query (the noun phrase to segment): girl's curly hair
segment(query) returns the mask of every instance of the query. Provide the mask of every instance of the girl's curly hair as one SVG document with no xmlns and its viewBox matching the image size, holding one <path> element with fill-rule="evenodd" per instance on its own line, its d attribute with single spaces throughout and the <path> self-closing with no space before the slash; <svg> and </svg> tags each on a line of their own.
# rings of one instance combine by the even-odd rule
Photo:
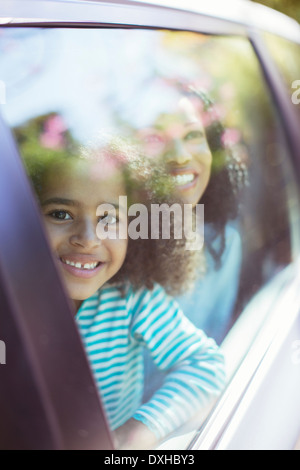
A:
<svg viewBox="0 0 300 470">
<path fill-rule="evenodd" d="M 128 247 L 125 261 L 121 269 L 116 275 L 114 280 L 119 281 L 124 281 L 129 280 L 135 288 L 144 286 L 151 290 L 156 282 L 160 284 L 169 294 L 174 296 L 183 294 L 192 289 L 197 278 L 205 273 L 205 262 L 202 247 L 197 250 L 191 250 L 187 249 L 187 241 L 184 230 L 180 239 L 175 238 L 174 230 L 176 222 L 176 216 L 172 217 L 169 210 L 174 204 L 179 204 L 179 207 L 183 207 L 182 203 L 169 193 L 162 194 L 161 187 L 158 193 L 152 190 L 144 190 L 138 191 L 140 195 L 138 199 L 147 209 L 147 217 L 148 239 L 139 238 L 135 240 L 128 238 Z M 155 226 L 157 238 L 152 238 L 151 233 L 153 221 L 151 215 L 153 205 L 159 205 L 162 211 L 162 220 L 166 221 L 170 220 L 170 237 L 166 240 L 163 236 L 163 222 Z M 133 218 L 129 217 L 129 224 Z M 179 222 L 183 225 L 183 219 Z M 164 180 L 162 174 L 160 179 Z M 166 181 L 168 181 L 168 176 L 166 175 Z M 183 217 L 183 210 L 181 214 Z"/>
</svg>

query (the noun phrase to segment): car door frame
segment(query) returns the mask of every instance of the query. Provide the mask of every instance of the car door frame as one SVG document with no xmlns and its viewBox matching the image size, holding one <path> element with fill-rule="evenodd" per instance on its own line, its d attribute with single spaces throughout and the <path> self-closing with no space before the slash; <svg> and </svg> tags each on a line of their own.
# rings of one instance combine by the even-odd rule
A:
<svg viewBox="0 0 300 470">
<path fill-rule="evenodd" d="M 14 141 L 5 123 L 1 119 L 0 124 L 1 145 L 3 150 L 1 154 L 0 199 L 0 213 L 5 214 L 5 228 L 0 230 L 0 246 L 7 247 L 0 255 L 0 292 L 7 309 L 0 315 L 0 321 L 15 338 L 16 345 L 7 340 L 7 363 L 1 367 L 0 372 L 6 371 L 6 379 L 11 385 L 3 392 L 2 409 L 10 401 L 17 403 L 18 396 L 11 395 L 12 387 L 16 380 L 21 384 L 26 370 L 28 390 L 22 398 L 24 407 L 30 411 L 19 434 L 16 435 L 11 421 L 18 419 L 18 406 L 14 416 L 7 416 L 1 427 L 0 435 L 4 434 L 4 428 L 12 430 L 7 434 L 5 446 L 9 447 L 92 448 L 112 449 L 113 444 L 93 380 L 72 315 L 72 308 L 67 299 L 47 243 L 47 238 L 40 220 L 37 204 L 23 168 Z M 129 1 L 104 3 L 28 1 L 4 0 L 4 15 L 14 20 L 1 21 L 4 27 L 129 27 L 193 31 L 205 34 L 228 35 L 248 37 L 258 57 L 282 124 L 289 145 L 291 157 L 299 183 L 300 163 L 298 151 L 300 147 L 300 134 L 296 131 L 293 106 L 287 104 L 286 95 L 282 92 L 281 81 L 277 70 L 263 42 L 260 31 L 246 25 L 192 12 Z M 238 411 L 238 406 L 254 378 L 259 367 L 252 368 L 245 380 L 246 362 L 242 362 L 236 372 L 233 380 L 197 435 L 188 448 L 216 448 L 223 434 Z M 25 434 L 25 429 L 29 427 L 31 416 L 38 416 L 32 437 Z M 268 348 L 256 357 L 257 365 L 261 364 Z M 10 357 L 14 357 L 14 371 L 9 371 Z M 248 359 L 256 348 L 253 342 Z M 76 390 L 76 394 L 69 394 L 70 390 Z M 231 406 L 226 402 L 230 395 Z M 33 285 L 38 287 L 32 292 Z M 62 380 L 66 386 L 61 387 Z M 60 334 L 57 338 L 58 326 Z"/>
</svg>

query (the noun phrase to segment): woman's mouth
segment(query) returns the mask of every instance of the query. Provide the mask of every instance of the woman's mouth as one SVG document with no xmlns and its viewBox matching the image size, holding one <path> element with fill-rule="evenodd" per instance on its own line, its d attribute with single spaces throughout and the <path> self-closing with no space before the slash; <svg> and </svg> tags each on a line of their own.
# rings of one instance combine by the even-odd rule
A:
<svg viewBox="0 0 300 470">
<path fill-rule="evenodd" d="M 197 182 L 199 176 L 197 173 L 191 172 L 177 172 L 175 171 L 170 173 L 173 180 L 175 186 L 180 190 L 186 190 L 191 188 L 195 186 Z"/>
<path fill-rule="evenodd" d="M 72 260 L 64 257 L 60 257 L 60 260 L 64 269 L 71 274 L 77 277 L 88 278 L 92 277 L 98 273 L 105 263 L 98 261 L 92 261 L 88 262 L 85 260 Z"/>
</svg>

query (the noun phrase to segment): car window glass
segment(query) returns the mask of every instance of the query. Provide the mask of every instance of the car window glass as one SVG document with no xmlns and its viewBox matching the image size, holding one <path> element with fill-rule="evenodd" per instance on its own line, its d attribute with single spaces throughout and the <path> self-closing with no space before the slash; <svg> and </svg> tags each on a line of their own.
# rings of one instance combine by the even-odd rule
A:
<svg viewBox="0 0 300 470">
<path fill-rule="evenodd" d="M 300 44 L 294 43 L 286 39 L 266 32 L 264 35 L 265 40 L 273 59 L 278 67 L 287 90 L 292 102 L 296 106 L 300 114 L 300 106 L 298 106 L 300 102 Z"/>
<path fill-rule="evenodd" d="M 245 38 L 206 36 L 194 33 L 146 30 L 9 28 L 1 30 L 0 49 L 5 97 L 1 112 L 13 133 L 38 201 L 41 205 L 47 235 L 67 293 L 74 301 L 74 312 L 112 429 L 116 430 L 132 415 L 162 439 L 195 416 L 195 402 L 201 403 L 196 427 L 200 425 L 208 409 L 225 387 L 222 355 L 218 347 L 252 298 L 293 259 L 293 236 L 291 226 L 298 208 L 295 196 L 295 185 L 284 138 L 257 60 L 249 42 Z M 204 207 L 204 218 L 200 208 L 197 214 L 198 243 L 184 254 L 179 236 L 176 247 L 165 242 L 152 244 L 158 251 L 150 251 L 148 240 L 163 236 L 149 230 L 149 210 L 162 203 L 183 205 L 190 209 L 198 204 Z M 195 346 L 195 336 L 199 339 L 196 356 L 185 367 L 189 341 Z M 129 235 L 130 241 L 113 237 L 116 225 Z M 195 263 L 197 278 L 191 293 L 186 290 Z M 186 318 L 204 333 L 191 333 Z M 101 236 L 110 241 L 99 248 Z M 149 281 L 150 271 L 155 281 L 154 286 Z M 129 226 L 125 215 L 130 208 Z M 116 332 L 111 343 L 110 331 Z"/>
</svg>

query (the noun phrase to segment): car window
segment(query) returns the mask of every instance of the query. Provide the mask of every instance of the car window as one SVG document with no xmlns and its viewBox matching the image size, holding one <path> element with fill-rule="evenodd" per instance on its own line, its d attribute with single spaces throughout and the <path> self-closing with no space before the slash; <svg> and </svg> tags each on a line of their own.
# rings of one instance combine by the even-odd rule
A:
<svg viewBox="0 0 300 470">
<path fill-rule="evenodd" d="M 193 426 L 198 427 L 230 378 L 225 372 L 222 343 L 230 329 L 256 294 L 294 259 L 298 246 L 293 226 L 298 224 L 299 207 L 295 182 L 284 137 L 257 59 L 248 39 L 236 37 L 216 37 L 193 33 L 159 30 L 36 28 L 1 29 L 0 48 L 5 99 L 2 108 L 4 118 L 12 131 L 39 205 L 48 240 L 67 295 L 73 300 L 74 316 L 118 447 L 126 439 L 119 428 L 133 416 L 141 425 L 140 446 L 146 446 L 148 437 L 143 425 L 160 441 L 193 418 Z M 167 208 L 160 219 L 156 211 L 163 203 Z M 183 229 L 185 217 L 192 222 L 186 234 Z M 241 337 L 241 350 L 235 354 L 242 359 L 245 353 Z M 180 218 L 176 227 L 175 207 Z M 167 216 L 165 237 L 162 227 Z M 134 431 L 127 427 L 127 438 Z M 184 243 L 193 234 L 189 246 Z"/>
</svg>

